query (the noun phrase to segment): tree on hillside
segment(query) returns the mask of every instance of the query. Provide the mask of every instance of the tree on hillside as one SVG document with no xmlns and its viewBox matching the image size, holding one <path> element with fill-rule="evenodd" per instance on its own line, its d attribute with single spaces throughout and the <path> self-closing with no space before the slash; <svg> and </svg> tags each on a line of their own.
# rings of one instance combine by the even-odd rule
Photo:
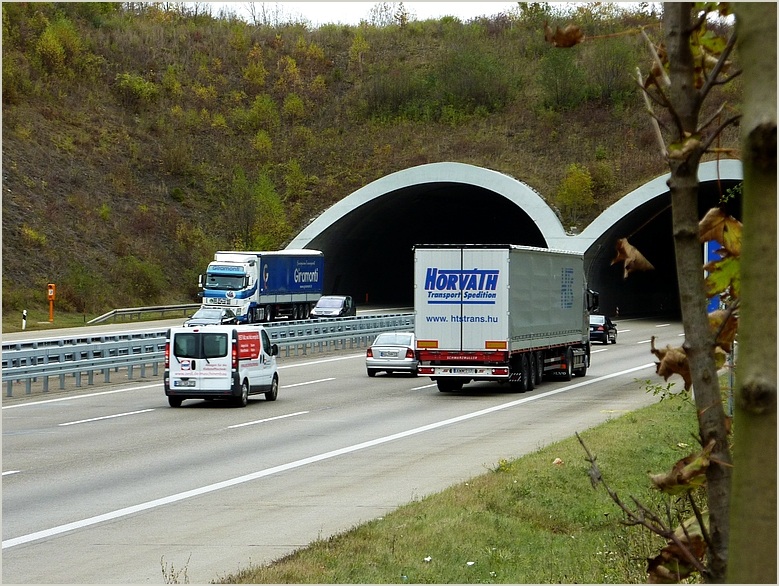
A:
<svg viewBox="0 0 779 586">
<path fill-rule="evenodd" d="M 777 477 L 777 403 L 776 286 L 777 252 L 776 229 L 777 192 L 776 117 L 777 88 L 776 3 L 736 3 L 733 7 L 737 18 L 738 46 L 744 69 L 744 115 L 741 124 L 742 148 L 744 171 L 741 281 L 742 289 L 739 334 L 739 359 L 734 417 L 735 441 L 733 452 L 734 465 L 730 503 L 731 530 L 729 543 L 727 579 L 728 583 L 777 583 L 776 481 Z"/>
</svg>

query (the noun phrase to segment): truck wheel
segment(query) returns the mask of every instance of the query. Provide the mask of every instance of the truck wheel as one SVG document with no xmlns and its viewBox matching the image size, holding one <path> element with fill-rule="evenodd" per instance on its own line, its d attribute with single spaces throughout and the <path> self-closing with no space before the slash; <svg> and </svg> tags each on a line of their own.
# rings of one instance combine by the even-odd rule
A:
<svg viewBox="0 0 779 586">
<path fill-rule="evenodd" d="M 179 397 L 170 396 L 169 395 L 168 400 L 170 407 L 177 408 L 181 406 L 183 399 Z"/>
<path fill-rule="evenodd" d="M 244 380 L 241 389 L 241 395 L 235 399 L 236 406 L 241 407 L 246 407 L 248 403 L 249 389 L 249 385 L 248 380 Z"/>
<path fill-rule="evenodd" d="M 566 368 L 562 371 L 564 380 L 568 381 L 572 380 L 573 374 L 573 351 L 571 347 L 568 347 L 566 350 L 564 361 L 565 359 Z"/>
<path fill-rule="evenodd" d="M 270 305 L 266 305 L 265 308 L 265 321 L 268 322 L 272 321 L 273 317 L 272 312 L 272 306 Z"/>
<path fill-rule="evenodd" d="M 529 354 L 529 363 L 530 385 L 531 389 L 536 388 L 540 382 L 538 375 L 537 355 L 534 351 Z"/>
<path fill-rule="evenodd" d="M 546 379 L 544 369 L 544 352 L 540 351 L 536 353 L 537 380 L 538 384 L 540 384 Z"/>
<path fill-rule="evenodd" d="M 530 362 L 528 357 L 528 353 L 523 353 L 521 357 L 521 392 L 527 392 L 533 389 L 530 378 Z"/>
<path fill-rule="evenodd" d="M 450 379 L 440 379 L 436 381 L 439 392 L 450 392 L 455 390 L 455 386 Z"/>
<path fill-rule="evenodd" d="M 274 376 L 271 387 L 271 390 L 265 393 L 265 399 L 268 401 L 274 401 L 277 399 L 278 391 L 278 377 Z"/>
</svg>

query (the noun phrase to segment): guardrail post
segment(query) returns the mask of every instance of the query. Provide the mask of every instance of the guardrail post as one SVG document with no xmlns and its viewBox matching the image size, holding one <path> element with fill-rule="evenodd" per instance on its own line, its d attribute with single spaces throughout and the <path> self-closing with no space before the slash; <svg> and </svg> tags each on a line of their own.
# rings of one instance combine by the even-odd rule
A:
<svg viewBox="0 0 779 586">
<path fill-rule="evenodd" d="M 13 382 L 12 380 L 8 380 L 7 383 L 6 397 L 11 397 L 13 396 L 12 392 Z"/>
</svg>

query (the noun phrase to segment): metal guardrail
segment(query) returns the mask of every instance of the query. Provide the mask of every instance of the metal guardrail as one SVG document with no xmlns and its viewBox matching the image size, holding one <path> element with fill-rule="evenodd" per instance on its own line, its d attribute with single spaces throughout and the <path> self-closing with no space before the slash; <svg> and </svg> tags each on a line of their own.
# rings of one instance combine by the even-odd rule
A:
<svg viewBox="0 0 779 586">
<path fill-rule="evenodd" d="M 161 317 L 165 317 L 166 313 L 177 313 L 182 312 L 185 318 L 188 311 L 195 310 L 202 306 L 199 302 L 191 304 L 187 304 L 160 306 L 115 309 L 109 312 L 95 318 L 87 322 L 89 324 L 94 324 L 103 322 L 113 318 L 116 323 L 116 318 L 127 316 L 132 319 L 135 315 L 139 321 L 142 314 L 159 313 Z"/>
<path fill-rule="evenodd" d="M 6 388 L 6 397 L 13 397 L 13 384 L 24 384 L 26 394 L 32 394 L 33 383 L 45 393 L 49 391 L 49 378 L 58 377 L 59 389 L 65 390 L 67 377 L 72 377 L 77 388 L 82 387 L 84 374 L 88 385 L 95 385 L 95 375 L 102 375 L 105 383 L 109 383 L 111 373 L 126 369 L 128 379 L 133 379 L 135 369 L 139 369 L 141 378 L 146 377 L 146 368 L 151 368 L 154 376 L 158 376 L 160 364 L 164 361 L 164 348 L 167 328 L 157 331 L 74 336 L 69 338 L 2 343 L 2 381 Z M 272 342 L 278 344 L 281 354 L 287 357 L 327 351 L 367 347 L 380 332 L 414 330 L 414 314 L 389 315 L 282 322 L 263 324 L 268 332 Z"/>
</svg>

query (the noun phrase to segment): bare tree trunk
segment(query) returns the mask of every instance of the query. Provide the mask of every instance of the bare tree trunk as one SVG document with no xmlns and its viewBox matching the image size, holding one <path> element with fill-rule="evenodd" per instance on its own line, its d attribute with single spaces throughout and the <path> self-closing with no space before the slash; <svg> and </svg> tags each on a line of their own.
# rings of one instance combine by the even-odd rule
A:
<svg viewBox="0 0 779 586">
<path fill-rule="evenodd" d="M 777 99 L 776 3 L 734 3 L 741 60 L 744 71 L 744 101 L 741 131 L 744 168 L 741 274 L 742 290 L 739 320 L 739 348 L 734 425 L 735 434 L 733 483 L 731 497 L 731 529 L 729 550 L 728 581 L 732 583 L 777 583 L 777 538 L 776 511 L 777 453 L 776 449 L 777 419 L 776 271 L 777 267 L 776 214 L 777 203 L 776 104 Z"/>
<path fill-rule="evenodd" d="M 714 337 L 708 322 L 702 267 L 702 250 L 698 238 L 698 170 L 701 153 L 692 141 L 696 140 L 701 97 L 694 84 L 694 63 L 690 45 L 690 35 L 692 31 L 692 3 L 664 3 L 664 31 L 670 69 L 670 100 L 675 119 L 673 140 L 668 154 L 671 173 L 669 182 L 673 213 L 673 227 L 680 298 L 685 337 L 684 347 L 691 370 L 702 444 L 706 445 L 713 439 L 715 444 L 707 474 L 707 487 L 711 545 L 708 554 L 708 582 L 724 583 L 728 559 L 727 550 L 729 530 L 730 460 L 724 411 L 714 357 Z"/>
</svg>

